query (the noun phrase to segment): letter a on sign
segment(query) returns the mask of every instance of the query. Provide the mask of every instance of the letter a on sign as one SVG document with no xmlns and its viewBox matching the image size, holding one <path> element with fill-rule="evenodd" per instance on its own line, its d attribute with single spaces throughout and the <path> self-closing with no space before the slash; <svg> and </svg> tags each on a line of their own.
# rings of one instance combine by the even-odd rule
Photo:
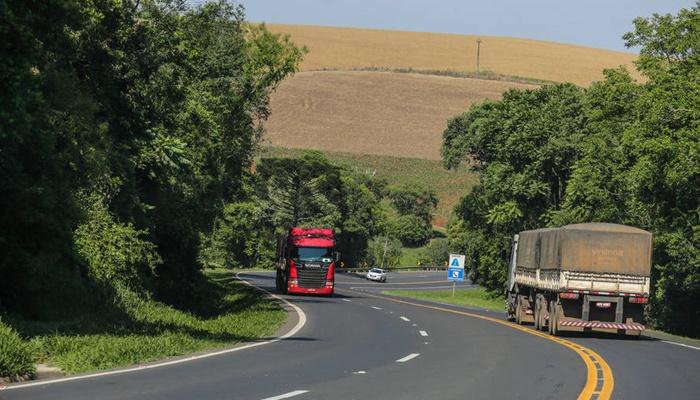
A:
<svg viewBox="0 0 700 400">
<path fill-rule="evenodd" d="M 454 254 L 450 254 L 449 261 L 449 267 L 451 268 L 455 268 L 464 269 L 465 257 L 464 255 Z"/>
</svg>

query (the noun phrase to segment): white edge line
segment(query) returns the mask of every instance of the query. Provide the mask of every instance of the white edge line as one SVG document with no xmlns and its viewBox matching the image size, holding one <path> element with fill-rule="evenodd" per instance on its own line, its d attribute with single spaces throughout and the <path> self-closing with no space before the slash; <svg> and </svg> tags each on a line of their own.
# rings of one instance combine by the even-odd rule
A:
<svg viewBox="0 0 700 400">
<path fill-rule="evenodd" d="M 395 361 L 398 362 L 406 362 L 420 355 L 418 354 L 420 353 L 414 353 L 402 358 Z"/>
<path fill-rule="evenodd" d="M 273 339 L 257 342 L 245 343 L 237 345 L 238 347 L 217 351 L 200 355 L 195 355 L 185 358 L 123 369 L 73 376 L 48 380 L 42 380 L 25 383 L 16 383 L 0 386 L 0 391 L 25 388 L 34 386 L 47 385 L 57 383 L 105 376 L 122 374 L 147 369 L 153 369 L 187 362 L 199 359 L 222 355 L 264 345 L 281 341 L 294 335 L 306 324 L 306 315 L 299 307 L 280 297 L 266 290 L 251 284 L 247 281 L 241 278 L 238 272 L 235 277 L 245 284 L 263 292 L 273 298 L 282 302 L 296 311 L 299 316 L 299 320 L 295 327 L 287 333 L 279 337 Z"/>
<path fill-rule="evenodd" d="M 696 350 L 700 350 L 700 347 L 697 347 L 675 342 L 667 341 L 662 340 L 663 343 L 684 347 Z"/>
<path fill-rule="evenodd" d="M 279 400 L 288 398 L 300 395 L 309 392 L 308 390 L 298 390 L 284 394 L 276 396 L 263 399 L 261 400 Z"/>
</svg>

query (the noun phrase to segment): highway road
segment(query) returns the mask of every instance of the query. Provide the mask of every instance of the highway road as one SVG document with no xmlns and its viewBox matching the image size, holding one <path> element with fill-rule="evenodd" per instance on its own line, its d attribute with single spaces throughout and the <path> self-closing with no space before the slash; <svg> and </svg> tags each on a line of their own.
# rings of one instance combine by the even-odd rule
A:
<svg viewBox="0 0 700 400">
<path fill-rule="evenodd" d="M 481 310 L 413 300 L 382 294 L 383 289 L 452 289 L 444 272 L 389 273 L 388 283 L 367 282 L 359 276 L 342 274 L 337 277 L 337 291 L 335 297 L 278 296 L 290 310 L 290 319 L 276 337 L 228 349 L 128 368 L 51 380 L 9 385 L 0 392 L 0 399 L 238 399 L 245 400 L 382 399 L 700 399 L 700 348 L 695 343 L 645 335 L 639 340 L 625 340 L 613 337 L 580 335 L 557 338 L 505 321 L 503 310 Z M 274 273 L 269 272 L 240 273 L 240 278 L 267 291 L 274 292 Z M 469 290 L 472 286 L 466 282 L 458 284 L 458 290 Z"/>
</svg>

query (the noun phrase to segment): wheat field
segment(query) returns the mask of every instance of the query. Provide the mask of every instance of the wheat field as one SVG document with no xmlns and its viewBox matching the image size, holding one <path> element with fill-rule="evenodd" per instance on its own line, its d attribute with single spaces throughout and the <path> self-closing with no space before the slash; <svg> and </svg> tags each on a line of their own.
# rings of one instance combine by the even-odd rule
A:
<svg viewBox="0 0 700 400">
<path fill-rule="evenodd" d="M 633 77 L 641 79 L 633 65 L 635 54 L 548 42 L 511 38 L 310 26 L 266 24 L 271 32 L 289 35 L 294 43 L 309 50 L 300 66 L 300 71 L 283 82 L 271 96 L 270 108 L 272 113 L 264 125 L 267 132 L 263 137 L 265 144 L 278 147 L 299 148 L 430 159 L 438 159 L 443 134 L 449 118 L 467 111 L 472 104 L 499 98 L 505 90 L 536 88 L 538 85 L 510 81 L 461 78 L 413 73 L 389 72 L 398 69 L 414 71 L 451 71 L 474 74 L 476 70 L 477 39 L 481 40 L 479 52 L 479 72 L 557 82 L 571 82 L 584 87 L 603 79 L 603 69 L 624 66 L 634 72 Z"/>
</svg>

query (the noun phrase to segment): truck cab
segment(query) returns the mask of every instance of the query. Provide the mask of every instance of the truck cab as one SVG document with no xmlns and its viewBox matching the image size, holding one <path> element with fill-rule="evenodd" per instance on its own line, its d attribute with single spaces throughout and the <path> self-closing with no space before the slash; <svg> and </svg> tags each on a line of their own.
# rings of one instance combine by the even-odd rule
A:
<svg viewBox="0 0 700 400">
<path fill-rule="evenodd" d="M 324 228 L 291 228 L 284 236 L 279 239 L 276 263 L 276 290 L 282 293 L 301 294 L 314 294 L 332 296 L 334 292 L 334 274 L 336 265 L 339 261 L 339 254 L 334 251 L 335 245 L 332 229 Z"/>
</svg>

